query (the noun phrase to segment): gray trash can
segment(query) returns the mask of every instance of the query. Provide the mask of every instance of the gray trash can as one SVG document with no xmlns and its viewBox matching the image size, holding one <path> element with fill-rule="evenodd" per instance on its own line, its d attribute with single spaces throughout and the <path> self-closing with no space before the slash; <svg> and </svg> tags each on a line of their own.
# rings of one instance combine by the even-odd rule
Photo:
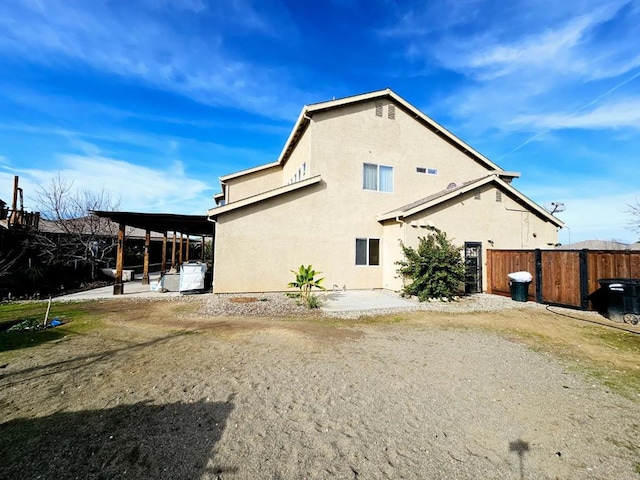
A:
<svg viewBox="0 0 640 480">
<path fill-rule="evenodd" d="M 624 322 L 636 325 L 640 322 L 640 279 L 620 278 L 609 278 L 607 279 L 599 279 L 598 281 L 605 294 L 607 302 L 607 315 L 610 320 L 621 323 Z"/>
</svg>

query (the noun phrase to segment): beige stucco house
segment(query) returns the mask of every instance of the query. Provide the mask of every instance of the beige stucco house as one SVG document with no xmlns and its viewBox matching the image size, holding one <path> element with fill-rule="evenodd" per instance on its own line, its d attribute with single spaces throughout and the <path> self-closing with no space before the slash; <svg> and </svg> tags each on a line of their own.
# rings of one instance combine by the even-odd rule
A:
<svg viewBox="0 0 640 480">
<path fill-rule="evenodd" d="M 350 289 L 401 289 L 402 281 L 397 275 L 395 262 L 401 259 L 400 241 L 412 246 L 434 226 L 446 232 L 463 251 L 468 263 L 477 275 L 467 288 L 471 291 L 481 290 L 486 283 L 483 262 L 487 248 L 532 249 L 557 244 L 557 232 L 563 223 L 515 189 L 510 182 L 520 174 L 505 171 L 388 89 L 310 105 L 304 107 L 279 157 L 276 162 L 220 177 L 222 192 L 215 196 L 217 206 L 208 211 L 209 219 L 215 223 L 214 288 L 215 293 L 282 291 L 292 279 L 291 270 L 302 264 L 312 264 L 326 279 L 324 285 Z"/>
</svg>

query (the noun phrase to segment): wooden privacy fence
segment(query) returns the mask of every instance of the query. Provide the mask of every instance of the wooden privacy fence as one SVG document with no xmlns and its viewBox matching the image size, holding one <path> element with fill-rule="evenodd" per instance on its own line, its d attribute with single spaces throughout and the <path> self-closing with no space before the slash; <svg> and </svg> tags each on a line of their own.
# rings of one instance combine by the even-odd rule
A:
<svg viewBox="0 0 640 480">
<path fill-rule="evenodd" d="M 596 309 L 600 286 L 597 279 L 610 278 L 640 278 L 640 251 L 598 250 L 487 250 L 487 293 L 510 295 L 508 273 L 519 271 L 527 271 L 532 274 L 533 280 L 529 288 L 529 300 L 541 303 L 566 306 L 584 309 Z"/>
</svg>

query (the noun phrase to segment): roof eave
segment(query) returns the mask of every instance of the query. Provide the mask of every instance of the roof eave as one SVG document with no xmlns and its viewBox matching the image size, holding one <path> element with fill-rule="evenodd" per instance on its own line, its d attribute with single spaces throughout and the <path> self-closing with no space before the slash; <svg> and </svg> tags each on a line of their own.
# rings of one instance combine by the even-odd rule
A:
<svg viewBox="0 0 640 480">
<path fill-rule="evenodd" d="M 543 217 L 560 228 L 564 227 L 564 222 L 554 216 L 524 195 L 517 190 L 507 182 L 501 179 L 499 173 L 484 177 L 475 182 L 470 183 L 461 188 L 453 190 L 447 194 L 405 211 L 399 210 L 395 210 L 376 217 L 379 222 L 396 218 L 406 218 L 463 194 L 488 183 L 495 182 L 497 183 L 533 210 L 540 216 Z"/>
<path fill-rule="evenodd" d="M 268 199 L 288 193 L 319 183 L 322 179 L 321 175 L 317 175 L 308 179 L 293 183 L 249 197 L 227 204 L 223 206 L 218 206 L 208 210 L 207 214 L 209 221 L 220 215 L 235 210 L 259 203 Z"/>
</svg>

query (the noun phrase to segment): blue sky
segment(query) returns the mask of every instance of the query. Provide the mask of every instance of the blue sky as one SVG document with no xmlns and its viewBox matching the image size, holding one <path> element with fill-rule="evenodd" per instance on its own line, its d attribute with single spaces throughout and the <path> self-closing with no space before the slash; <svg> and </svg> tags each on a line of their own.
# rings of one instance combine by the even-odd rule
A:
<svg viewBox="0 0 640 480">
<path fill-rule="evenodd" d="M 275 0 L 112 0 L 7 0 L 0 3 L 0 198 L 10 200 L 14 175 L 20 175 L 27 208 L 37 208 L 34 192 L 58 173 L 79 188 L 106 189 L 120 200 L 120 210 L 201 214 L 213 205 L 219 176 L 276 160 L 303 105 L 389 87 L 505 169 L 523 173 L 513 185 L 536 202 L 561 201 L 567 210 L 558 216 L 568 224 L 559 236 L 562 243 L 591 239 L 634 241 L 639 237 L 628 229 L 627 206 L 640 196 L 640 1 L 542 0 L 442 0 L 436 1 L 342 0 L 312 2 Z"/>
</svg>

